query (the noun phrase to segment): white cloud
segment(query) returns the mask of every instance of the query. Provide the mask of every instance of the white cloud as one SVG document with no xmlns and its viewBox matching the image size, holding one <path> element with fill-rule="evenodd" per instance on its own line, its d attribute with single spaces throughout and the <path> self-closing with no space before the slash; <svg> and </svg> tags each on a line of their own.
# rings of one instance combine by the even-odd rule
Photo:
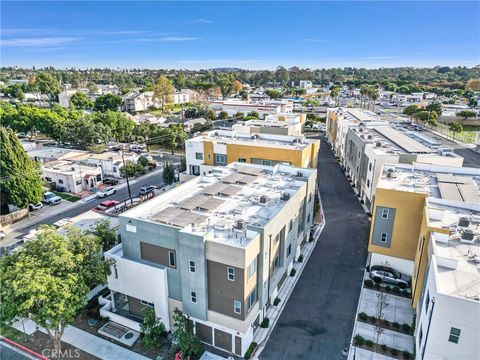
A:
<svg viewBox="0 0 480 360">
<path fill-rule="evenodd" d="M 1 40 L 0 44 L 3 46 L 22 47 L 47 47 L 63 45 L 74 42 L 79 39 L 75 37 L 44 37 L 42 38 L 23 38 L 5 39 Z"/>
</svg>

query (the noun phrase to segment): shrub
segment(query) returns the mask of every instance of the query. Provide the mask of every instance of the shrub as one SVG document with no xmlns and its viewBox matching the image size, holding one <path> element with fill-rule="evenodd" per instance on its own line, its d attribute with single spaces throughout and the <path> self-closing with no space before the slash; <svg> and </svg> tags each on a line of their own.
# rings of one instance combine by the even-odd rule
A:
<svg viewBox="0 0 480 360">
<path fill-rule="evenodd" d="M 383 344 L 380 346 L 382 351 L 385 352 L 387 351 L 387 346 L 384 344 Z"/>
<path fill-rule="evenodd" d="M 373 341 L 369 340 L 366 340 L 365 343 L 367 347 L 372 347 L 373 345 Z"/>
<path fill-rule="evenodd" d="M 407 333 L 410 333 L 411 326 L 408 324 L 404 323 L 402 326 L 403 331 Z"/>
<path fill-rule="evenodd" d="M 382 287 L 381 286 L 379 282 L 376 282 L 374 285 L 375 289 L 378 290 Z"/>
<path fill-rule="evenodd" d="M 412 358 L 412 354 L 411 353 L 407 351 L 403 351 L 402 354 L 403 358 L 407 360 L 410 360 Z"/>
<path fill-rule="evenodd" d="M 365 339 L 360 335 L 356 335 L 354 338 L 355 345 L 360 346 L 361 346 L 365 343 Z"/>
<path fill-rule="evenodd" d="M 298 258 L 298 262 L 303 262 L 304 256 L 302 255 L 301 254 Z"/>
<path fill-rule="evenodd" d="M 371 279 L 368 279 L 364 280 L 364 286 L 368 288 L 372 287 L 373 285 L 373 281 Z"/>
<path fill-rule="evenodd" d="M 360 319 L 364 321 L 367 320 L 368 316 L 365 312 L 360 312 L 362 313 L 358 313 L 360 314 L 358 315 Z"/>
<path fill-rule="evenodd" d="M 391 354 L 395 356 L 398 354 L 398 350 L 394 348 L 391 348 L 390 351 Z"/>
<path fill-rule="evenodd" d="M 400 288 L 398 286 L 394 286 L 392 290 L 393 293 L 395 294 L 399 294 L 400 292 Z"/>
<path fill-rule="evenodd" d="M 274 305 L 277 306 L 281 301 L 282 300 L 278 297 L 276 297 L 274 301 Z"/>
<path fill-rule="evenodd" d="M 290 272 L 290 276 L 293 276 L 291 277 L 295 276 L 296 272 L 296 270 L 292 268 Z"/>
<path fill-rule="evenodd" d="M 262 321 L 260 325 L 261 328 L 268 328 L 269 326 L 269 318 L 265 317 Z"/>
<path fill-rule="evenodd" d="M 398 322 L 393 322 L 392 326 L 394 327 L 392 328 L 398 329 L 400 325 Z"/>
<path fill-rule="evenodd" d="M 401 295 L 406 297 L 410 297 L 410 292 L 409 294 L 408 290 L 401 290 Z"/>
<path fill-rule="evenodd" d="M 374 323 L 376 322 L 376 318 L 373 316 L 369 316 L 368 318 L 369 322 Z"/>
<path fill-rule="evenodd" d="M 247 360 L 251 358 L 251 356 L 256 348 L 257 347 L 257 343 L 256 342 L 252 342 L 247 350 L 244 355 L 244 359 L 248 359 Z"/>
<path fill-rule="evenodd" d="M 387 285 L 386 287 L 385 285 L 385 291 L 387 292 L 391 292 L 392 288 L 391 287 Z"/>
</svg>

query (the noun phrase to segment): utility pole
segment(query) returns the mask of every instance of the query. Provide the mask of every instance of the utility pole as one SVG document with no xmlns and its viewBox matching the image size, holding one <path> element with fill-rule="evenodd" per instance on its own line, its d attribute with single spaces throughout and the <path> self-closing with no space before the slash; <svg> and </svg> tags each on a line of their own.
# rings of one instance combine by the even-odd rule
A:
<svg viewBox="0 0 480 360">
<path fill-rule="evenodd" d="M 125 160 L 124 159 L 123 148 L 122 146 L 121 153 L 122 161 L 126 179 L 128 194 L 130 201 L 130 205 L 134 204 L 133 203 L 129 181 L 128 174 L 127 172 Z"/>
</svg>

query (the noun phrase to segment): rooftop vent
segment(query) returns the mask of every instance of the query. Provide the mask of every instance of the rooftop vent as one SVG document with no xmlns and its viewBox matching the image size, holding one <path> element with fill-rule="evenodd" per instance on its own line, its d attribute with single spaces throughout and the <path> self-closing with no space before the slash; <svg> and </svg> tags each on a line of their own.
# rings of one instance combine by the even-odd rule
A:
<svg viewBox="0 0 480 360">
<path fill-rule="evenodd" d="M 376 142 L 375 145 L 377 148 L 381 147 L 382 145 L 382 143 L 380 142 Z"/>
<path fill-rule="evenodd" d="M 470 224 L 470 219 L 467 217 L 460 217 L 458 222 L 458 226 L 461 227 L 465 227 L 465 228 L 469 226 Z"/>
<path fill-rule="evenodd" d="M 264 195 L 261 195 L 259 198 L 259 203 L 262 204 L 266 204 L 268 201 L 268 196 Z"/>
<path fill-rule="evenodd" d="M 369 134 L 368 137 L 369 140 L 373 139 L 373 135 L 371 134 Z"/>
<path fill-rule="evenodd" d="M 286 201 L 288 201 L 290 198 L 290 194 L 286 192 L 283 192 L 281 196 L 281 200 Z"/>
<path fill-rule="evenodd" d="M 303 177 L 303 173 L 300 171 L 298 171 L 296 175 L 298 177 Z"/>
</svg>

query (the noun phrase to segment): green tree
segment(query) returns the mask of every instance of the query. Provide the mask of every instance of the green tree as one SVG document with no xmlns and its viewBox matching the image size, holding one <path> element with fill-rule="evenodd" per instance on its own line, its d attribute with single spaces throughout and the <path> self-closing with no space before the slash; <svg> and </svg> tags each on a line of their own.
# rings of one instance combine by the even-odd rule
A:
<svg viewBox="0 0 480 360">
<path fill-rule="evenodd" d="M 235 114 L 235 118 L 239 120 L 243 120 L 245 115 L 244 114 L 243 112 L 238 112 Z"/>
<path fill-rule="evenodd" d="M 272 89 L 267 89 L 265 92 L 266 95 L 269 96 L 270 99 L 277 99 L 282 97 L 282 95 L 280 91 Z"/>
<path fill-rule="evenodd" d="M 175 182 L 175 167 L 173 166 L 171 162 L 165 162 L 164 164 L 162 176 L 164 182 L 168 185 L 173 184 L 171 183 Z"/>
<path fill-rule="evenodd" d="M 61 88 L 59 83 L 57 79 L 53 74 L 46 72 L 42 72 L 37 75 L 35 81 L 35 85 L 39 90 L 43 94 L 47 95 L 51 100 L 55 100 L 60 92 Z"/>
<path fill-rule="evenodd" d="M 41 201 L 42 191 L 41 169 L 39 164 L 35 163 L 29 158 L 13 130 L 0 127 L 0 171 L 1 177 L 0 181 L 1 214 L 9 214 L 9 209 L 8 204 L 12 204 L 18 207 L 24 207 L 31 203 L 36 204 Z"/>
<path fill-rule="evenodd" d="M 122 138 L 124 138 L 128 135 L 130 135 L 135 127 L 135 122 L 129 118 L 123 113 L 116 111 L 107 110 L 105 113 L 96 112 L 93 116 L 93 121 L 96 123 L 100 123 L 110 128 L 111 133 L 118 142 Z"/>
<path fill-rule="evenodd" d="M 335 86 L 330 89 L 330 97 L 334 98 L 337 106 L 338 106 L 340 90 L 340 88 L 339 86 Z"/>
<path fill-rule="evenodd" d="M 410 119 L 412 119 L 414 114 L 422 110 L 421 109 L 418 105 L 410 105 L 406 107 L 405 108 L 402 113 L 410 117 Z"/>
<path fill-rule="evenodd" d="M 173 101 L 172 97 L 175 89 L 171 80 L 169 80 L 166 76 L 162 75 L 156 81 L 154 88 L 154 95 L 155 99 L 159 100 L 162 108 L 162 112 L 166 111 L 165 110 L 165 105 Z"/>
<path fill-rule="evenodd" d="M 140 172 L 143 170 L 143 166 L 130 161 L 126 161 L 125 166 L 120 167 L 120 172 L 123 177 L 127 177 L 125 176 L 131 177 L 135 176 Z"/>
<path fill-rule="evenodd" d="M 205 117 L 209 120 L 215 120 L 216 118 L 216 114 L 214 110 L 212 109 L 208 109 L 206 112 Z"/>
<path fill-rule="evenodd" d="M 224 111 L 220 111 L 218 115 L 218 119 L 219 119 L 223 120 L 228 119 L 228 112 Z"/>
<path fill-rule="evenodd" d="M 442 108 L 441 103 L 437 102 L 432 102 L 432 103 L 426 106 L 425 109 L 425 110 L 430 111 L 435 111 L 435 112 L 439 117 L 442 113 Z"/>
<path fill-rule="evenodd" d="M 0 259 L 0 296 L 2 300 L 0 304 L 0 316 L 3 323 L 11 323 L 18 317 L 29 317 L 38 325 L 46 329 L 57 351 L 61 350 L 61 338 L 67 325 L 72 324 L 79 313 L 86 303 L 86 296 L 91 287 L 104 283 L 110 273 L 112 261 L 102 261 L 99 256 L 100 248 L 98 239 L 95 235 L 84 232 L 78 228 L 67 227 L 65 233 L 61 234 L 54 227 L 44 226 L 37 234 L 35 240 L 28 242 L 19 250 L 9 256 L 5 256 Z"/>
<path fill-rule="evenodd" d="M 453 134 L 453 139 L 455 139 L 455 134 L 460 133 L 463 131 L 463 127 L 462 124 L 458 123 L 455 123 L 453 122 L 448 124 L 449 129 Z"/>
<path fill-rule="evenodd" d="M 462 110 L 455 114 L 458 116 L 464 119 L 477 117 L 478 115 L 475 111 L 471 110 Z"/>
<path fill-rule="evenodd" d="M 95 99 L 94 108 L 94 110 L 104 112 L 111 110 L 109 111 L 118 111 L 118 108 L 121 106 L 122 102 L 122 98 L 119 96 L 111 94 L 107 94 L 105 95 L 99 96 L 99 97 Z"/>
<path fill-rule="evenodd" d="M 70 103 L 77 109 L 81 109 L 85 110 L 86 109 L 90 109 L 93 107 L 93 103 L 84 92 L 77 92 L 72 95 L 70 99 Z"/>
<path fill-rule="evenodd" d="M 144 315 L 142 324 L 140 324 L 142 335 L 141 341 L 145 348 L 149 349 L 154 348 L 158 348 L 162 341 L 166 336 L 166 330 L 164 325 L 161 320 L 156 317 L 154 308 L 149 307 L 145 307 L 143 310 L 143 315 Z"/>
<path fill-rule="evenodd" d="M 227 99 L 235 90 L 235 88 L 234 84 L 235 80 L 232 74 L 222 73 L 217 76 L 216 84 L 220 89 L 223 99 Z"/>
<path fill-rule="evenodd" d="M 176 308 L 173 313 L 174 327 L 173 333 L 178 342 L 178 344 L 183 356 L 187 357 L 192 356 L 196 356 L 200 354 L 202 350 L 202 346 L 200 341 L 193 334 L 193 330 L 191 324 L 188 319 L 184 316 L 182 312 Z"/>
<path fill-rule="evenodd" d="M 288 84 L 290 79 L 290 75 L 287 69 L 282 66 L 278 66 L 275 72 L 275 80 L 281 84 L 283 85 L 287 85 Z"/>
<path fill-rule="evenodd" d="M 106 219 L 99 222 L 91 232 L 99 239 L 99 243 L 101 247 L 102 251 L 106 252 L 112 248 L 117 242 L 117 234 L 115 229 L 109 220 Z"/>
<path fill-rule="evenodd" d="M 423 122 L 432 127 L 436 125 L 436 121 L 438 117 L 437 113 L 434 111 L 427 111 L 423 110 L 417 112 L 413 114 L 413 116 L 415 120 Z"/>
<path fill-rule="evenodd" d="M 248 113 L 247 116 L 247 117 L 257 119 L 261 118 L 260 117 L 259 113 L 255 111 L 252 111 Z"/>
<path fill-rule="evenodd" d="M 149 160 L 144 156 L 140 156 L 137 161 L 137 165 L 138 164 L 144 168 L 149 164 Z"/>
<path fill-rule="evenodd" d="M 180 160 L 179 172 L 185 172 L 187 167 L 186 161 L 186 157 L 184 156 L 182 156 Z"/>
</svg>

